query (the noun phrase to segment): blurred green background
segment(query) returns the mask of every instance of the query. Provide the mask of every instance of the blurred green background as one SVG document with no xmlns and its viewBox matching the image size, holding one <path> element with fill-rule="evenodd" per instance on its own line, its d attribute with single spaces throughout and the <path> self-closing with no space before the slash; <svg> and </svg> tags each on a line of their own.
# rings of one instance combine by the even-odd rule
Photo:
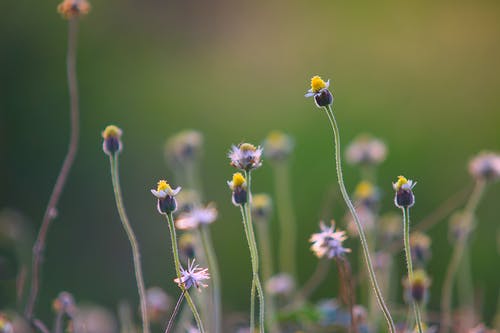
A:
<svg viewBox="0 0 500 333">
<path fill-rule="evenodd" d="M 125 148 L 121 158 L 121 177 L 126 206 L 141 245 L 146 285 L 159 285 L 175 293 L 167 225 L 156 212 L 155 201 L 149 191 L 158 179 L 171 177 L 163 158 L 163 143 L 168 136 L 187 127 L 203 131 L 206 142 L 203 173 L 206 198 L 217 202 L 221 218 L 211 228 L 222 271 L 224 308 L 245 311 L 248 299 L 240 294 L 250 286 L 250 264 L 237 209 L 230 204 L 230 195 L 226 182 L 233 172 L 225 155 L 231 144 L 243 141 L 260 142 L 270 130 L 281 129 L 296 138 L 296 150 L 292 162 L 292 189 L 299 226 L 299 275 L 303 282 L 316 266 L 316 258 L 310 253 L 307 240 L 321 218 L 342 218 L 345 210 L 337 195 L 326 211 L 322 209 L 325 196 L 336 182 L 330 129 L 325 115 L 303 96 L 314 73 L 331 79 L 343 145 L 364 131 L 385 139 L 389 147 L 389 157 L 380 170 L 379 181 L 386 195 L 384 211 L 393 211 L 391 182 L 401 173 L 418 181 L 413 219 L 417 223 L 444 200 L 472 183 L 467 172 L 467 160 L 481 149 L 500 150 L 500 3 L 496 1 L 421 1 L 414 3 L 391 1 L 207 1 L 92 1 L 93 11 L 80 23 L 78 69 L 81 104 L 81 143 L 79 153 L 59 206 L 59 216 L 49 233 L 38 312 L 44 318 L 49 318 L 51 300 L 63 289 L 73 292 L 77 300 L 97 302 L 114 309 L 119 299 L 137 300 L 130 248 L 118 218 L 113 197 L 107 159 L 101 151 L 101 130 L 111 122 L 123 128 Z M 67 147 L 69 122 L 65 67 L 67 23 L 56 14 L 57 1 L 1 1 L 0 6 L 0 133 L 1 177 L 0 204 L 22 212 L 37 230 Z M 472 266 L 476 286 L 483 292 L 485 318 L 492 320 L 499 290 L 499 259 L 496 242 L 500 185 L 491 186 L 479 210 L 480 223 L 472 242 Z M 433 281 L 430 309 L 438 310 L 441 283 L 451 251 L 445 221 L 432 229 L 433 255 L 429 273 Z M 273 193 L 272 170 L 266 163 L 254 176 L 254 190 Z M 347 187 L 352 190 L 358 179 L 358 170 L 345 167 Z M 334 295 L 332 284 L 325 284 L 315 298 Z M 349 240 L 346 245 L 356 247 L 357 240 Z"/>
</svg>

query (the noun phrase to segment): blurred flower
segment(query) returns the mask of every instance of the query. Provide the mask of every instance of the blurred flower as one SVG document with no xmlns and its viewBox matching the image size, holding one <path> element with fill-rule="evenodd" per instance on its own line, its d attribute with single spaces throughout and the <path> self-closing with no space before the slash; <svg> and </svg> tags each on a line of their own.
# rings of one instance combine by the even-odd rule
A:
<svg viewBox="0 0 500 333">
<path fill-rule="evenodd" d="M 179 253 L 183 261 L 187 262 L 190 260 L 194 259 L 196 251 L 195 241 L 195 237 L 190 233 L 188 232 L 182 234 L 179 239 Z"/>
<path fill-rule="evenodd" d="M 230 164 L 234 167 L 243 171 L 249 171 L 257 168 L 261 166 L 262 164 L 261 158 L 263 150 L 260 146 L 256 148 L 254 145 L 247 143 L 243 143 L 237 146 L 233 145 L 228 155 L 231 161 Z"/>
<path fill-rule="evenodd" d="M 281 295 L 285 296 L 290 294 L 294 291 L 295 287 L 295 283 L 293 277 L 286 273 L 282 273 L 272 276 L 266 283 L 266 291 L 271 295 Z"/>
<path fill-rule="evenodd" d="M 373 208 L 379 203 L 380 197 L 380 192 L 371 182 L 367 181 L 362 181 L 356 186 L 354 194 L 354 198 L 358 206 L 359 205 L 363 205 L 368 207 Z"/>
<path fill-rule="evenodd" d="M 198 160 L 202 153 L 203 143 L 203 136 L 200 132 L 193 130 L 184 130 L 170 137 L 165 144 L 165 156 L 167 162 L 172 169 L 182 168 L 189 164 L 194 163 Z"/>
<path fill-rule="evenodd" d="M 190 211 L 200 204 L 201 199 L 200 198 L 200 194 L 199 192 L 195 190 L 187 189 L 183 188 L 181 192 L 176 196 L 177 205 L 176 214 L 185 213 Z"/>
<path fill-rule="evenodd" d="M 201 207 L 203 206 L 193 208 L 191 211 L 180 214 L 175 223 L 176 227 L 181 230 L 187 230 L 196 229 L 200 225 L 210 224 L 214 222 L 217 218 L 218 213 L 216 208 L 215 208 L 214 204 L 209 204 L 205 207 Z"/>
<path fill-rule="evenodd" d="M 91 7 L 87 0 L 65 0 L 57 6 L 57 10 L 63 17 L 67 19 L 71 19 L 79 16 L 88 14 L 91 8 Z"/>
<path fill-rule="evenodd" d="M 311 249 L 318 258 L 326 257 L 330 259 L 343 256 L 345 252 L 346 253 L 350 252 L 351 250 L 343 247 L 342 245 L 343 241 L 347 239 L 344 231 L 339 231 L 335 232 L 335 223 L 332 219 L 330 227 L 327 227 L 321 220 L 320 225 L 321 233 L 316 233 L 311 236 L 309 241 L 313 243 Z"/>
<path fill-rule="evenodd" d="M 14 328 L 11 322 L 10 322 L 5 314 L 0 312 L 0 333 L 14 333 Z"/>
<path fill-rule="evenodd" d="M 482 152 L 472 159 L 469 164 L 469 172 L 474 178 L 479 179 L 490 181 L 494 181 L 500 179 L 500 155 L 496 153 L 488 152 Z"/>
<path fill-rule="evenodd" d="M 272 201 L 271 197 L 267 194 L 256 194 L 252 196 L 252 215 L 256 222 L 264 222 L 268 221 L 271 217 L 272 213 Z"/>
<path fill-rule="evenodd" d="M 115 318 L 113 316 L 107 309 L 97 306 L 87 306 L 85 307 L 79 307 L 75 316 L 72 321 L 72 324 L 70 328 L 69 332 L 77 333 L 81 332 L 90 333 L 114 333 L 118 332 L 118 329 Z"/>
<path fill-rule="evenodd" d="M 378 139 L 366 134 L 363 134 L 356 137 L 348 146 L 346 150 L 346 159 L 348 163 L 356 165 L 377 165 L 381 163 L 385 160 L 387 153 L 387 148 L 385 144 L 382 140 Z"/>
<path fill-rule="evenodd" d="M 411 233 L 409 238 L 412 259 L 413 263 L 418 266 L 424 266 L 429 260 L 431 256 L 431 248 L 430 250 L 431 242 L 431 238 L 423 233 L 417 231 Z"/>
<path fill-rule="evenodd" d="M 200 286 L 205 288 L 209 286 L 201 282 L 210 278 L 207 268 L 202 269 L 196 264 L 194 258 L 192 262 L 188 262 L 188 269 L 184 270 L 181 266 L 181 277 L 174 280 L 178 285 L 186 290 L 190 288 L 194 285 L 201 292 Z"/>
<path fill-rule="evenodd" d="M 158 323 L 163 323 L 163 322 L 167 316 L 169 309 L 171 305 L 171 301 L 168 295 L 159 287 L 151 287 L 146 290 L 146 304 L 148 316 L 150 321 Z"/>
<path fill-rule="evenodd" d="M 157 205 L 158 212 L 161 214 L 167 214 L 171 213 L 175 211 L 177 207 L 177 203 L 175 197 L 180 191 L 182 187 L 177 187 L 176 189 L 172 189 L 170 185 L 164 180 L 160 180 L 157 184 L 157 190 L 152 189 L 151 192 L 158 200 Z"/>
<path fill-rule="evenodd" d="M 366 206 L 362 205 L 355 208 L 358 215 L 359 220 L 362 226 L 364 231 L 368 232 L 374 229 L 376 216 L 372 210 Z M 350 236 L 355 237 L 359 236 L 357 227 L 353 217 L 351 213 L 347 212 L 344 218 L 346 222 L 348 232 Z"/>
<path fill-rule="evenodd" d="M 403 281 L 403 285 L 405 288 L 405 298 L 408 303 L 412 300 L 418 303 L 423 303 L 427 302 L 429 294 L 429 289 L 431 282 L 427 275 L 423 269 L 418 269 L 413 272 L 413 278 L 411 282 L 409 280 L 407 276 Z"/>
<path fill-rule="evenodd" d="M 380 271 L 386 271 L 389 267 L 392 261 L 392 256 L 389 252 L 379 251 L 374 253 L 374 269 Z"/>
<path fill-rule="evenodd" d="M 73 317 L 76 311 L 76 304 L 73 295 L 68 292 L 61 292 L 58 296 L 53 302 L 52 307 L 53 305 L 53 310 L 57 313 L 62 313 L 66 314 L 70 317 Z"/>
<path fill-rule="evenodd" d="M 449 226 L 449 234 L 452 241 L 457 241 L 466 239 L 470 234 L 472 230 L 474 221 L 474 217 L 471 213 L 464 211 L 457 211 L 450 217 Z"/>
<path fill-rule="evenodd" d="M 472 328 L 467 332 L 470 333 L 497 333 L 497 331 L 496 330 L 488 329 L 485 325 L 484 323 L 481 323 L 479 324 L 473 328 Z"/>
<path fill-rule="evenodd" d="M 417 183 L 407 179 L 403 176 L 398 176 L 398 180 L 393 184 L 393 188 L 396 192 L 394 201 L 395 205 L 399 208 L 409 208 L 414 205 L 415 199 L 412 190 Z"/>
<path fill-rule="evenodd" d="M 380 219 L 377 224 L 379 226 L 377 229 L 380 233 L 380 237 L 383 245 L 388 245 L 392 244 L 392 242 L 400 240 L 402 237 L 402 232 L 403 226 L 401 222 L 401 216 L 393 212 L 382 215 Z"/>
<path fill-rule="evenodd" d="M 184 332 L 189 333 L 198 333 L 200 332 L 197 327 L 193 326 L 191 324 L 186 327 L 186 331 Z"/>
<path fill-rule="evenodd" d="M 311 87 L 305 95 L 305 97 L 313 97 L 315 102 L 316 106 L 320 108 L 325 107 L 332 104 L 334 99 L 332 94 L 328 89 L 330 84 L 329 80 L 325 82 L 320 76 L 313 76 L 311 79 Z"/>
<path fill-rule="evenodd" d="M 121 143 L 122 130 L 114 125 L 108 125 L 102 133 L 103 140 L 103 150 L 107 155 L 112 156 L 116 153 L 120 153 L 122 149 L 122 141 Z"/>
<path fill-rule="evenodd" d="M 279 162 L 287 160 L 292 152 L 294 147 L 293 141 L 291 137 L 280 131 L 273 131 L 268 134 L 263 144 L 264 150 L 264 156 L 273 162 Z"/>
<path fill-rule="evenodd" d="M 248 201 L 247 194 L 247 185 L 245 177 L 240 173 L 234 173 L 233 176 L 232 181 L 227 181 L 228 185 L 232 192 L 232 200 L 233 204 L 237 206 L 239 205 L 243 205 Z"/>
</svg>

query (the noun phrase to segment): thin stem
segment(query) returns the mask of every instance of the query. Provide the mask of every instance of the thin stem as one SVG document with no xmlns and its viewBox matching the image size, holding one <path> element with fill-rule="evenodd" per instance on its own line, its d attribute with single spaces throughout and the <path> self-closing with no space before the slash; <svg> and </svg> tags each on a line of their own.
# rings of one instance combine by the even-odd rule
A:
<svg viewBox="0 0 500 333">
<path fill-rule="evenodd" d="M 351 320 L 350 333 L 358 333 L 357 323 L 357 319 L 355 318 L 354 311 L 355 298 L 353 285 L 352 278 L 352 273 L 349 262 L 343 257 L 335 258 L 338 268 L 340 277 L 342 294 L 344 298 L 344 301 L 349 308 Z"/>
<path fill-rule="evenodd" d="M 165 333 L 169 333 L 171 330 L 172 329 L 175 318 L 176 317 L 185 295 L 186 290 L 182 290 L 182 291 L 177 302 L 170 319 L 166 328 Z"/>
<path fill-rule="evenodd" d="M 54 325 L 54 333 L 62 333 L 63 319 L 64 312 L 60 311 L 56 314 L 56 317 Z"/>
<path fill-rule="evenodd" d="M 73 164 L 78 150 L 79 134 L 79 101 L 77 81 L 76 66 L 77 33 L 78 29 L 78 18 L 69 19 L 68 26 L 68 45 L 66 62 L 70 104 L 70 139 L 67 153 L 48 202 L 37 238 L 33 247 L 33 252 L 31 282 L 31 287 L 30 292 L 25 309 L 25 317 L 30 321 L 33 317 L 34 309 L 39 290 L 41 265 L 45 248 L 47 233 L 52 221 L 57 215 L 57 206 L 66 182 L 68 176 Z"/>
<path fill-rule="evenodd" d="M 255 281 L 253 272 L 254 272 L 255 261 L 254 260 L 255 255 L 254 254 L 254 250 L 251 245 L 248 227 L 246 209 L 245 205 L 240 205 L 240 209 L 241 211 L 245 234 L 247 241 L 251 258 L 252 270 L 252 283 L 251 287 L 250 308 L 250 332 L 255 332 L 255 315 L 254 311 L 255 305 Z"/>
<path fill-rule="evenodd" d="M 32 326 L 38 330 L 43 333 L 50 333 L 49 329 L 46 326 L 42 321 L 36 318 L 33 318 L 31 321 Z"/>
<path fill-rule="evenodd" d="M 303 303 L 319 286 L 325 279 L 328 273 L 331 264 L 331 260 L 324 258 L 319 259 L 315 270 L 311 276 L 306 282 L 302 288 L 302 289 L 298 291 L 295 297 L 295 301 L 292 303 L 299 305 Z"/>
<path fill-rule="evenodd" d="M 209 269 L 211 276 L 212 288 L 212 296 L 214 304 L 214 314 L 215 328 L 214 333 L 221 333 L 221 318 L 222 314 L 221 303 L 221 290 L 218 264 L 212 241 L 209 228 L 206 224 L 201 227 L 201 238 Z"/>
<path fill-rule="evenodd" d="M 170 213 L 165 215 L 168 223 L 171 239 L 172 250 L 174 261 L 176 275 L 179 280 L 181 279 L 181 266 L 179 257 L 177 241 L 175 225 L 174 220 L 172 213 Z M 192 312 L 198 327 L 200 333 L 204 333 L 205 332 L 201 318 L 193 301 L 188 291 L 181 286 L 181 290 L 185 291 L 185 297 L 188 304 Z"/>
<path fill-rule="evenodd" d="M 410 212 L 409 207 L 405 207 L 407 208 L 402 208 L 404 226 L 403 230 L 404 238 L 404 243 L 406 259 L 408 274 L 408 279 L 410 287 L 413 282 L 413 269 L 410 244 L 409 238 L 410 240 Z M 413 308 L 418 330 L 419 333 L 423 333 L 420 310 L 418 304 L 415 300 L 411 299 L 411 305 Z"/>
<path fill-rule="evenodd" d="M 338 181 L 343 198 L 353 217 L 359 234 L 365 260 L 373 290 L 376 296 L 377 300 L 386 320 L 388 327 L 390 333 L 394 333 L 396 331 L 394 323 L 390 313 L 386 305 L 377 282 L 368 247 L 367 240 L 358 216 L 348 194 L 344 184 L 341 163 L 340 140 L 339 129 L 330 105 L 325 109 L 333 130 L 335 150 L 335 156 L 337 175 Z"/>
<path fill-rule="evenodd" d="M 132 250 L 135 274 L 140 301 L 140 307 L 143 325 L 142 326 L 144 333 L 150 333 L 149 320 L 147 312 L 145 287 L 142 273 L 142 269 L 139 246 L 134 232 L 132 228 L 125 210 L 121 189 L 119 177 L 119 162 L 118 153 L 115 153 L 115 155 L 110 157 L 111 174 L 117 209 L 123 226 L 129 240 Z"/>
</svg>

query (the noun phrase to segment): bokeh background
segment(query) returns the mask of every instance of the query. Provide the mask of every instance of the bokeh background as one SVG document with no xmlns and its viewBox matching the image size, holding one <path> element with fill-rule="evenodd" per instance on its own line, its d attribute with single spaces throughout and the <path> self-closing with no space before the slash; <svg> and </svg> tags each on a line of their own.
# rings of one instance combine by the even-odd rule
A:
<svg viewBox="0 0 500 333">
<path fill-rule="evenodd" d="M 342 218 L 345 210 L 336 191 L 324 210 L 325 197 L 336 184 L 331 135 L 326 116 L 303 96 L 314 73 L 331 79 L 343 146 L 358 134 L 367 132 L 385 139 L 390 152 L 378 175 L 385 195 L 384 211 L 393 211 L 391 182 L 401 173 L 418 181 L 413 219 L 417 223 L 450 196 L 472 184 L 466 168 L 468 159 L 482 149 L 500 150 L 500 3 L 496 1 L 420 1 L 413 3 L 394 1 L 214 1 L 94 0 L 91 14 L 80 23 L 78 69 L 81 104 L 81 144 L 78 156 L 59 206 L 59 216 L 49 233 L 38 312 L 44 320 L 50 318 L 50 303 L 60 290 L 72 291 L 78 301 L 90 301 L 115 309 L 118 301 L 126 298 L 136 305 L 137 298 L 129 245 L 115 210 L 107 159 L 102 152 L 100 132 L 109 122 L 123 127 L 125 148 L 121 158 L 121 176 L 126 206 L 141 245 L 146 285 L 159 285 L 175 293 L 167 225 L 156 212 L 155 201 L 149 191 L 158 179 L 172 177 L 163 158 L 163 144 L 168 136 L 188 127 L 204 132 L 206 144 L 202 170 L 206 199 L 217 202 L 221 218 L 211 228 L 222 271 L 224 309 L 246 310 L 248 301 L 240 292 L 250 287 L 250 264 L 237 209 L 231 205 L 226 182 L 233 172 L 225 155 L 231 144 L 243 141 L 258 143 L 273 129 L 280 129 L 295 137 L 296 148 L 292 163 L 292 193 L 299 226 L 299 275 L 303 282 L 316 266 L 316 258 L 309 252 L 307 238 L 316 230 L 319 218 Z M 1 1 L 0 6 L 0 172 L 1 176 L 0 205 L 23 213 L 33 235 L 39 224 L 68 144 L 69 118 L 65 70 L 67 23 L 56 14 L 57 1 Z M 500 263 L 497 247 L 499 184 L 490 187 L 478 213 L 480 222 L 472 241 L 472 268 L 476 287 L 482 291 L 486 321 L 493 318 L 499 287 Z M 433 280 L 430 309 L 438 310 L 441 283 L 451 251 L 447 235 L 447 220 L 431 229 L 433 256 L 429 270 Z M 266 163 L 254 176 L 254 190 L 273 193 L 272 169 Z M 345 173 L 348 188 L 353 189 L 360 173 L 347 166 Z M 334 282 L 325 284 L 314 297 L 334 296 Z M 347 246 L 356 247 L 355 240 L 349 240 Z"/>
</svg>

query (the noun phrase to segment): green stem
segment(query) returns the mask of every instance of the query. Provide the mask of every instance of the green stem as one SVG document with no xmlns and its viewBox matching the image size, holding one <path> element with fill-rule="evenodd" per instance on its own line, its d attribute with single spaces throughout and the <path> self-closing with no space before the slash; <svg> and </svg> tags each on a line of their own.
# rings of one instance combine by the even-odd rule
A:
<svg viewBox="0 0 500 333">
<path fill-rule="evenodd" d="M 377 282 L 368 247 L 364 231 L 354 207 L 350 199 L 344 184 L 341 163 L 340 140 L 339 129 L 331 107 L 330 105 L 325 109 L 333 131 L 334 139 L 336 168 L 338 181 L 343 198 L 353 217 L 359 234 L 365 260 L 373 290 L 376 296 L 379 306 L 385 317 L 388 327 L 390 333 L 396 332 L 395 326 L 391 315 L 386 305 Z"/>
<path fill-rule="evenodd" d="M 165 333 L 169 333 L 171 330 L 172 329 L 175 318 L 176 317 L 181 305 L 185 295 L 186 290 L 183 290 L 180 295 L 175 307 L 169 320 L 168 324 L 166 328 Z"/>
<path fill-rule="evenodd" d="M 407 208 L 402 208 L 404 227 L 403 233 L 404 235 L 404 243 L 406 259 L 408 274 L 408 279 L 410 287 L 413 282 L 413 268 L 411 255 L 410 240 L 410 211 L 409 207 L 405 207 Z M 423 333 L 422 323 L 419 305 L 415 300 L 411 299 L 411 304 L 413 308 L 418 330 L 419 333 Z"/>
<path fill-rule="evenodd" d="M 168 224 L 171 238 L 172 249 L 173 255 L 176 275 L 179 280 L 181 277 L 181 266 L 179 257 L 175 225 L 174 220 L 172 213 L 166 214 Z M 201 318 L 193 301 L 188 291 L 182 286 L 180 286 L 181 290 L 185 292 L 185 297 L 188 304 L 192 312 L 198 327 L 200 333 L 204 333 L 205 332 Z"/>
<path fill-rule="evenodd" d="M 201 231 L 201 238 L 209 269 L 211 276 L 212 288 L 212 296 L 214 304 L 214 309 L 213 309 L 215 325 L 214 333 L 221 333 L 221 317 L 222 313 L 221 306 L 221 289 L 220 284 L 219 269 L 216 256 L 213 245 L 211 237 L 209 228 L 206 224 L 200 227 Z"/>
<path fill-rule="evenodd" d="M 251 287 L 250 310 L 250 332 L 255 332 L 255 323 L 254 319 L 255 315 L 254 313 L 255 303 L 255 284 L 253 272 L 254 270 L 254 254 L 253 249 L 251 245 L 249 233 L 247 223 L 247 218 L 245 205 L 240 205 L 240 207 L 245 234 L 247 241 L 251 258 L 252 270 L 252 283 Z"/>
<path fill-rule="evenodd" d="M 143 333 L 149 333 L 150 331 L 146 303 L 146 295 L 142 272 L 140 255 L 138 243 L 130 223 L 124 207 L 123 202 L 119 178 L 119 164 L 118 153 L 115 153 L 114 156 L 110 156 L 110 160 L 111 174 L 117 209 L 123 226 L 131 245 L 133 256 L 134 267 L 136 279 L 140 300 L 140 305 L 143 327 Z"/>
</svg>

